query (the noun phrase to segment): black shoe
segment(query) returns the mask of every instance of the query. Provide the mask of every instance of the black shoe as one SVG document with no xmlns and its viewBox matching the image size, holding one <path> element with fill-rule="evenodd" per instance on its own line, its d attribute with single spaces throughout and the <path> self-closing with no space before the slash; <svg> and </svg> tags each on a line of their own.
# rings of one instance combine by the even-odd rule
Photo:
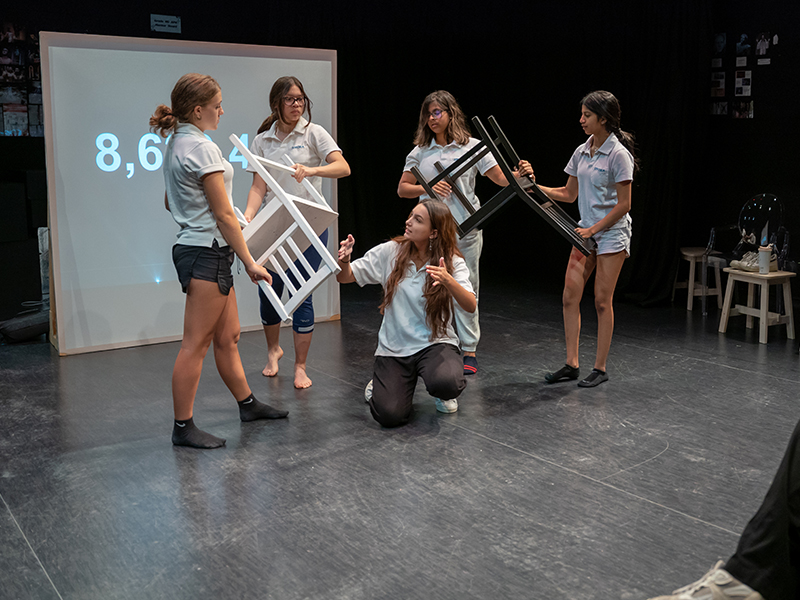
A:
<svg viewBox="0 0 800 600">
<path fill-rule="evenodd" d="M 608 376 L 606 372 L 595 368 L 586 378 L 576 384 L 580 387 L 594 387 L 608 380 Z"/>
<path fill-rule="evenodd" d="M 555 372 L 545 374 L 545 381 L 548 383 L 554 383 L 563 380 L 573 380 L 578 378 L 579 374 L 579 368 L 573 367 L 565 363 L 565 366 Z"/>
</svg>

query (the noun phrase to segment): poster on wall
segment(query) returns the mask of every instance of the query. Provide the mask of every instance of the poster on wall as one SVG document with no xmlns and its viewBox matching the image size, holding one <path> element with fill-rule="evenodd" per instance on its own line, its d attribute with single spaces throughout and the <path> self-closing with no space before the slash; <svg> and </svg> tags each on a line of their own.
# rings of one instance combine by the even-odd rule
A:
<svg viewBox="0 0 800 600">
<path fill-rule="evenodd" d="M 719 72 L 712 72 L 711 77 L 711 97 L 725 97 L 725 74 L 724 70 Z"/>
<path fill-rule="evenodd" d="M 726 101 L 721 102 L 712 102 L 711 107 L 711 115 L 724 116 L 728 115 L 728 107 L 729 103 Z"/>
<path fill-rule="evenodd" d="M 727 44 L 727 38 L 726 33 L 718 33 L 714 35 L 712 50 L 713 56 L 711 62 L 711 68 L 722 68 L 722 60 Z"/>
<path fill-rule="evenodd" d="M 749 101 L 737 101 L 733 102 L 732 118 L 736 119 L 753 119 L 753 101 L 751 100 Z"/>
<path fill-rule="evenodd" d="M 735 75 L 735 83 L 734 96 L 751 96 L 751 71 L 738 70 Z"/>
<path fill-rule="evenodd" d="M 0 135 L 13 137 L 32 136 L 42 137 L 41 116 L 42 101 L 40 60 L 38 36 L 28 32 L 25 27 L 13 22 L 4 22 L 0 31 L 0 119 L 3 123 L 0 127 Z M 30 116 L 29 112 L 37 113 Z"/>
<path fill-rule="evenodd" d="M 741 33 L 737 38 L 736 47 L 736 56 L 735 67 L 742 67 L 747 66 L 747 58 L 751 53 L 752 47 L 749 35 L 745 33 Z"/>
<path fill-rule="evenodd" d="M 769 56 L 771 54 L 772 38 L 770 32 L 762 32 L 758 34 L 756 42 L 756 49 L 755 53 L 757 65 L 767 65 L 771 64 L 771 60 Z M 774 38 L 777 44 L 777 35 Z"/>
</svg>

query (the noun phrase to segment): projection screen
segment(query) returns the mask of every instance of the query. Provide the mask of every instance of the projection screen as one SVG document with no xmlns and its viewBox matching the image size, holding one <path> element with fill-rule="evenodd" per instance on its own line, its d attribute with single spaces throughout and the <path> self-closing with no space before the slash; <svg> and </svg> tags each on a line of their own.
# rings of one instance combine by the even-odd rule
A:
<svg viewBox="0 0 800 600">
<path fill-rule="evenodd" d="M 212 75 L 221 85 L 224 111 L 218 130 L 206 132 L 235 168 L 233 201 L 243 211 L 252 179 L 244 160 L 227 137 L 234 132 L 248 145 L 268 112 L 268 96 L 272 83 L 282 75 L 296 75 L 313 101 L 312 120 L 326 128 L 336 139 L 336 52 L 326 50 L 143 39 L 41 32 L 46 151 L 52 256 L 53 320 L 51 339 L 61 355 L 177 340 L 182 335 L 184 299 L 170 257 L 178 227 L 164 207 L 163 140 L 149 131 L 148 120 L 158 103 L 169 104 L 171 90 L 181 74 L 195 72 Z M 241 268 L 234 278 L 242 330 L 261 328 L 256 287 Z M 339 289 L 331 278 L 313 294 L 317 322 L 339 317 Z M 335 211 L 337 207 L 335 182 L 325 178 L 322 191 Z M 335 254 L 339 235 L 334 223 L 329 233 L 329 249 Z"/>
</svg>

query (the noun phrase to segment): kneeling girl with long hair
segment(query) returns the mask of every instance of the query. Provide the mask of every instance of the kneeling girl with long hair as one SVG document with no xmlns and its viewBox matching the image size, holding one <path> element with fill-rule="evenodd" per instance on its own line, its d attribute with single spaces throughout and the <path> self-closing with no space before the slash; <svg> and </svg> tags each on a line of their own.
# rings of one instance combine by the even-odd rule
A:
<svg viewBox="0 0 800 600">
<path fill-rule="evenodd" d="M 383 426 L 392 427 L 406 424 L 411 416 L 413 396 L 418 376 L 423 378 L 428 393 L 435 397 L 437 410 L 447 413 L 455 412 L 458 407 L 457 398 L 466 386 L 458 340 L 453 327 L 454 301 L 465 311 L 474 312 L 478 303 L 469 280 L 469 271 L 457 245 L 455 222 L 447 206 L 438 201 L 425 201 L 416 205 L 406 221 L 404 234 L 371 249 L 361 258 L 350 262 L 355 239 L 350 235 L 341 242 L 338 259 L 342 271 L 336 276 L 339 283 L 380 284 L 384 289 L 384 298 L 380 308 L 383 315 L 376 352 L 371 392 L 368 385 L 367 397 L 373 417 Z"/>
</svg>

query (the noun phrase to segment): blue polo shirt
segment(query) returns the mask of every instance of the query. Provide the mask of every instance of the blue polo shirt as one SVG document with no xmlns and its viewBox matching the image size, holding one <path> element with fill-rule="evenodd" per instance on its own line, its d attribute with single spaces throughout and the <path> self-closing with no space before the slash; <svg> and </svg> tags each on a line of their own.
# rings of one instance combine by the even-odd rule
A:
<svg viewBox="0 0 800 600">
<path fill-rule="evenodd" d="M 633 180 L 634 158 L 612 132 L 592 157 L 590 153 L 593 140 L 593 136 L 576 149 L 564 170 L 569 175 L 578 178 L 578 202 L 581 219 L 578 224 L 580 228 L 588 228 L 602 220 L 617 205 L 617 183 Z M 627 214 L 607 229 L 630 228 L 631 216 Z"/>
</svg>

